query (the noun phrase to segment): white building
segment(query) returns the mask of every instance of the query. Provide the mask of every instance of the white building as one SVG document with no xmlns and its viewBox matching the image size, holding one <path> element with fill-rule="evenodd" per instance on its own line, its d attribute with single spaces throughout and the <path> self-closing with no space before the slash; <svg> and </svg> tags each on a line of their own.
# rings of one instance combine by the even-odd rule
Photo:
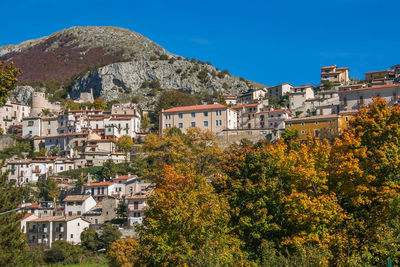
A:
<svg viewBox="0 0 400 267">
<path fill-rule="evenodd" d="M 357 110 L 363 106 L 366 106 L 372 103 L 374 97 L 379 97 L 383 98 L 387 101 L 388 105 L 394 105 L 399 104 L 400 88 L 400 84 L 394 84 L 390 85 L 381 85 L 375 86 L 356 89 L 345 90 L 339 91 L 340 110 Z"/>
<path fill-rule="evenodd" d="M 65 198 L 64 199 L 63 201 L 65 205 L 65 214 L 69 216 L 77 215 L 81 215 L 96 206 L 96 202 L 92 196 L 90 195 L 70 195 Z"/>
<path fill-rule="evenodd" d="M 282 84 L 267 88 L 268 92 L 268 96 L 272 97 L 276 97 L 279 98 L 288 94 L 294 86 L 292 84 L 288 83 L 283 83 L 285 84 Z"/>
<path fill-rule="evenodd" d="M 100 200 L 104 197 L 106 196 L 110 196 L 115 193 L 115 189 L 114 191 L 115 186 L 114 182 L 99 182 L 95 183 L 90 183 L 84 184 L 84 194 L 88 194 L 92 196 L 95 200 Z"/>
<path fill-rule="evenodd" d="M 30 107 L 26 105 L 17 103 L 14 103 L 10 101 L 7 101 L 5 105 L 0 107 L 0 129 L 5 133 L 6 133 L 10 126 L 19 125 L 22 123 L 23 118 L 28 117 L 30 113 Z"/>
<path fill-rule="evenodd" d="M 290 92 L 289 95 L 289 105 L 291 110 L 296 109 L 303 107 L 306 100 L 314 98 L 314 90 L 312 85 L 307 85 L 305 86 L 293 87 Z"/>
<path fill-rule="evenodd" d="M 90 223 L 78 216 L 53 216 L 49 217 L 46 217 L 34 219 L 26 222 L 27 234 L 26 232 L 27 239 L 29 244 L 34 245 L 43 245 L 51 247 L 53 242 L 59 240 L 64 240 L 72 244 L 80 244 L 81 241 L 80 236 L 85 229 L 89 227 Z"/>
</svg>

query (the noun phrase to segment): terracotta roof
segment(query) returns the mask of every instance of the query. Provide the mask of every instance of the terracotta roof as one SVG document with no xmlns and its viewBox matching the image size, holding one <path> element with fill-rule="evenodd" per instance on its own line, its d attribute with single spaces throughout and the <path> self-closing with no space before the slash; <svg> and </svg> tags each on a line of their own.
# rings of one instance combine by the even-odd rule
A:
<svg viewBox="0 0 400 267">
<path fill-rule="evenodd" d="M 127 196 L 126 199 L 144 199 L 144 200 L 148 198 L 148 194 L 136 194 L 138 195 Z"/>
<path fill-rule="evenodd" d="M 173 112 L 190 111 L 202 110 L 213 109 L 222 109 L 227 108 L 227 106 L 220 104 L 211 104 L 207 105 L 200 105 L 184 106 L 167 109 L 168 110 L 163 111 L 163 113 L 169 112 Z"/>
<path fill-rule="evenodd" d="M 91 195 L 69 195 L 62 201 L 66 202 L 81 201 L 83 201 L 91 197 Z"/>
<path fill-rule="evenodd" d="M 339 116 L 335 114 L 331 115 L 314 116 L 301 118 L 295 118 L 286 120 L 286 122 L 290 122 L 305 121 L 323 120 L 330 119 L 335 119 L 339 118 Z"/>
<path fill-rule="evenodd" d="M 347 90 L 340 91 L 337 93 L 349 93 L 357 91 L 371 90 L 378 89 L 383 89 L 387 88 L 400 87 L 400 84 L 394 84 L 390 85 L 378 85 L 370 87 L 360 88 L 359 89 Z"/>
<path fill-rule="evenodd" d="M 254 107 L 260 105 L 257 103 L 253 103 L 255 104 L 249 104 L 239 105 L 231 107 L 233 109 L 237 109 L 245 107 Z"/>
<path fill-rule="evenodd" d="M 345 111 L 341 111 L 340 110 L 339 115 L 356 115 L 358 112 L 358 110 L 347 110 Z"/>
<path fill-rule="evenodd" d="M 370 74 L 377 73 L 388 72 L 388 70 L 383 70 L 379 71 L 375 71 L 367 72 L 364 74 Z"/>
<path fill-rule="evenodd" d="M 113 184 L 113 182 L 99 182 L 97 183 L 92 183 L 84 184 L 85 187 L 89 187 L 100 186 L 107 186 Z"/>
<path fill-rule="evenodd" d="M 63 216 L 48 216 L 46 217 L 38 218 L 31 221 L 29 222 L 39 222 L 54 221 L 58 219 L 63 218 Z"/>
<path fill-rule="evenodd" d="M 115 142 L 113 140 L 107 139 L 93 139 L 91 140 L 87 141 L 89 142 Z"/>
<path fill-rule="evenodd" d="M 22 218 L 18 220 L 18 222 L 22 221 L 35 214 L 31 213 L 26 213 Z"/>
<path fill-rule="evenodd" d="M 137 176 L 132 174 L 130 176 L 126 175 L 121 175 L 117 177 L 113 178 L 113 182 L 115 179 L 115 181 L 120 180 L 127 180 L 129 178 L 134 178 Z"/>
<path fill-rule="evenodd" d="M 38 208 L 39 208 L 39 204 L 37 203 L 21 203 L 23 204 L 19 204 L 18 207 L 22 207 L 22 205 L 27 204 L 33 204 L 31 206 L 27 207 L 27 209 Z"/>
<path fill-rule="evenodd" d="M 100 112 L 105 110 L 70 110 L 69 112 L 75 113 L 78 112 Z"/>
<path fill-rule="evenodd" d="M 109 120 L 131 120 L 132 118 L 132 116 L 128 117 L 114 117 Z"/>
<path fill-rule="evenodd" d="M 88 135 L 88 133 L 66 133 L 68 134 L 64 134 L 53 136 L 47 136 L 43 138 L 47 139 L 52 138 L 56 138 L 68 136 L 73 136 L 77 135 L 79 136 L 84 135 Z"/>
<path fill-rule="evenodd" d="M 57 219 L 53 220 L 55 221 L 59 221 L 57 222 L 64 221 L 70 221 L 81 217 L 79 216 L 75 215 L 77 216 L 62 216 Z"/>
</svg>

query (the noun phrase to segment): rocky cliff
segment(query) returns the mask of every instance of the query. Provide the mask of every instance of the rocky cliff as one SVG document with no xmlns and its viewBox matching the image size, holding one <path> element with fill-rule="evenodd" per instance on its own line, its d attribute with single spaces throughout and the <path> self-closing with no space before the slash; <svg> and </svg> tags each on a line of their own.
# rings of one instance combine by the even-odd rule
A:
<svg viewBox="0 0 400 267">
<path fill-rule="evenodd" d="M 186 92 L 199 94 L 236 93 L 247 91 L 254 83 L 244 79 L 229 75 L 228 71 L 221 71 L 215 68 L 211 64 L 192 59 L 187 59 L 168 53 L 165 49 L 138 33 L 125 29 L 113 27 L 73 27 L 36 40 L 27 41 L 20 44 L 0 47 L 0 60 L 7 61 L 13 61 L 17 67 L 21 68 L 23 73 L 19 78 L 25 85 L 31 85 L 36 89 L 50 94 L 50 101 L 57 101 L 69 95 L 73 99 L 79 98 L 81 92 L 90 92 L 93 88 L 94 98 L 101 97 L 108 101 L 115 100 L 126 102 L 134 99 L 139 100 L 143 106 L 151 107 L 160 91 L 166 89 L 181 90 Z M 16 100 L 27 102 L 32 92 L 32 87 L 17 87 L 12 94 Z"/>
</svg>

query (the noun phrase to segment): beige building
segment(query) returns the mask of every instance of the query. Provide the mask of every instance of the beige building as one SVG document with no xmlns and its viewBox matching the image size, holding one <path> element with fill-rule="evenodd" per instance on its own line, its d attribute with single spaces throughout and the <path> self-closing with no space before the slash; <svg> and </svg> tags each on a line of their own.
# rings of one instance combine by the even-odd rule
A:
<svg viewBox="0 0 400 267">
<path fill-rule="evenodd" d="M 394 105 L 399 104 L 400 88 L 400 84 L 394 84 L 392 85 L 381 85 L 350 90 L 339 91 L 340 110 L 357 110 L 363 106 L 366 106 L 372 103 L 374 97 L 380 97 L 385 99 L 389 105 Z"/>
<path fill-rule="evenodd" d="M 282 84 L 270 87 L 266 90 L 268 90 L 268 96 L 271 97 L 275 97 L 279 98 L 286 95 L 290 93 L 291 89 L 291 88 L 295 87 L 291 84 L 289 83 L 286 83 Z"/>
<path fill-rule="evenodd" d="M 246 104 L 258 102 L 263 100 L 268 95 L 268 91 L 267 88 L 252 88 L 254 89 L 250 89 L 247 93 L 245 93 L 239 96 L 238 102 L 242 104 Z"/>
<path fill-rule="evenodd" d="M 52 216 L 48 217 L 44 217 L 31 220 L 26 222 L 26 227 L 27 231 L 26 236 L 29 244 L 41 245 L 50 247 L 54 241 L 60 240 L 64 240 L 72 244 L 81 244 L 80 236 L 83 231 L 88 228 L 90 223 L 78 216 Z"/>
<path fill-rule="evenodd" d="M 10 102 L 12 101 L 7 101 L 5 105 L 1 107 L 0 108 L 0 129 L 4 132 L 2 133 L 6 133 L 10 126 L 19 125 L 21 124 L 24 117 L 28 117 L 30 113 L 30 107 L 26 105 Z"/>
<path fill-rule="evenodd" d="M 176 127 L 184 131 L 189 128 L 196 127 L 202 130 L 209 130 L 216 133 L 226 129 L 237 129 L 237 112 L 229 107 L 219 104 L 211 104 L 209 105 L 205 105 L 185 106 L 172 108 L 167 110 L 163 110 L 160 114 L 160 133 L 171 127 Z"/>
<path fill-rule="evenodd" d="M 294 110 L 303 107 L 306 100 L 315 98 L 314 97 L 314 90 L 312 85 L 306 85 L 304 86 L 292 87 L 290 92 L 289 95 L 289 105 L 291 110 Z"/>
<path fill-rule="evenodd" d="M 331 66 L 321 67 L 321 83 L 328 81 L 331 82 L 338 83 L 342 83 L 340 84 L 346 83 L 350 81 L 349 76 L 349 69 L 346 67 L 339 68 L 335 65 Z"/>
</svg>

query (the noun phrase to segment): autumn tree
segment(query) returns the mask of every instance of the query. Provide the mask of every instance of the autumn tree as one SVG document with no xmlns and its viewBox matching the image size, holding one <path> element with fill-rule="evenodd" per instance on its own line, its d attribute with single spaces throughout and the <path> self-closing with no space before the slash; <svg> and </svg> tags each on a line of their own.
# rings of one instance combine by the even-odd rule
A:
<svg viewBox="0 0 400 267">
<path fill-rule="evenodd" d="M 8 95 L 8 91 L 16 85 L 18 80 L 17 79 L 17 75 L 21 73 L 22 72 L 18 69 L 14 67 L 13 63 L 9 63 L 5 65 L 1 60 L 0 62 L 0 106 L 4 106 L 7 101 Z"/>
<path fill-rule="evenodd" d="M 147 202 L 149 206 L 142 226 L 137 226 L 140 238 L 140 258 L 146 265 L 157 266 L 176 266 L 180 265 L 199 266 L 216 266 L 238 264 L 242 258 L 239 248 L 239 243 L 228 226 L 229 218 L 229 211 L 224 197 L 215 193 L 213 187 L 204 176 L 194 174 L 190 175 L 179 175 L 172 167 L 165 165 L 162 174 L 163 178 L 158 180 L 157 186 Z"/>
<path fill-rule="evenodd" d="M 134 143 L 133 142 L 132 138 L 128 135 L 122 135 L 117 141 L 117 146 L 122 150 L 125 152 L 126 152 L 131 149 L 132 149 Z"/>
<path fill-rule="evenodd" d="M 139 266 L 139 262 L 137 254 L 138 254 L 138 250 L 139 244 L 137 240 L 132 238 L 122 238 L 124 239 L 119 239 L 112 244 L 107 252 L 107 257 L 109 260 L 109 267 L 128 267 Z"/>
<path fill-rule="evenodd" d="M 214 139 L 214 134 L 210 131 L 202 131 L 197 128 L 188 128 L 185 134 L 178 129 L 173 127 L 161 135 L 149 134 L 146 138 L 141 150 L 147 154 L 146 159 L 149 165 L 146 173 L 149 179 L 157 180 L 163 169 L 163 165 L 166 164 L 173 166 L 178 173 L 182 174 L 195 173 L 206 176 L 212 176 L 220 171 L 220 163 L 223 157 L 223 152 Z"/>
</svg>

